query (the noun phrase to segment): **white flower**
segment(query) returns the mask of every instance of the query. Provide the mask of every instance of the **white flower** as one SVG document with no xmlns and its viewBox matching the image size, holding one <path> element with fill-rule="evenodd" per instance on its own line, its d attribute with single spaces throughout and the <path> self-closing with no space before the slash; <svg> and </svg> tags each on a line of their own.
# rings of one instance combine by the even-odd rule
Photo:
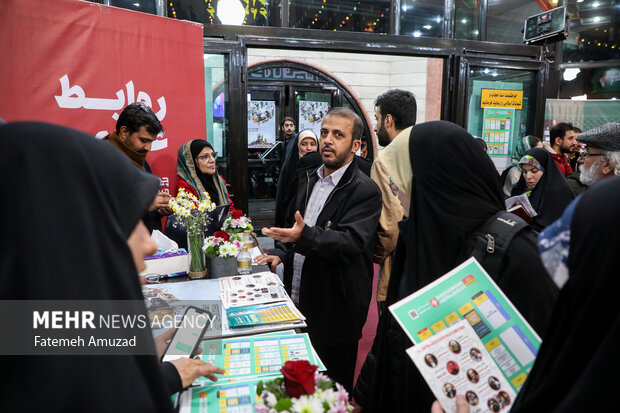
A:
<svg viewBox="0 0 620 413">
<path fill-rule="evenodd" d="M 277 399 L 275 395 L 273 393 L 267 392 L 266 399 L 264 397 L 263 401 L 267 404 L 265 405 L 272 407 L 276 405 L 277 403 Z"/>
<path fill-rule="evenodd" d="M 290 411 L 297 413 L 315 413 L 324 411 L 322 403 L 320 399 L 310 396 L 304 395 L 297 399 L 293 399 L 293 405 Z"/>
<path fill-rule="evenodd" d="M 238 253 L 239 252 L 236 246 L 232 244 L 231 244 L 229 248 L 229 254 L 232 256 L 236 256 Z"/>
<path fill-rule="evenodd" d="M 226 257 L 225 256 L 229 255 L 229 247 L 227 244 L 229 243 L 222 243 L 224 244 L 220 245 L 219 250 L 220 256 Z"/>
<path fill-rule="evenodd" d="M 318 396 L 324 401 L 325 401 L 330 405 L 334 403 L 338 400 L 338 396 L 334 390 L 332 389 L 328 389 L 319 393 L 323 393 Z"/>
</svg>

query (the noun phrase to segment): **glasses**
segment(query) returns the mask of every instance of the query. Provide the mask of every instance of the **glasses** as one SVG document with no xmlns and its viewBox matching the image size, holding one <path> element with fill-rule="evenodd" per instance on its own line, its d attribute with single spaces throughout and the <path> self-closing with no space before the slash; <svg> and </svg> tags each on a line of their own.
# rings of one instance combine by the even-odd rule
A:
<svg viewBox="0 0 620 413">
<path fill-rule="evenodd" d="M 211 153 L 207 153 L 203 155 L 198 156 L 197 159 L 205 161 L 206 160 L 212 159 L 215 160 L 217 156 L 217 152 L 213 152 Z"/>
<path fill-rule="evenodd" d="M 606 154 L 600 153 L 589 153 L 586 151 L 581 151 L 580 153 L 580 157 L 585 158 L 595 156 L 603 156 Z"/>
</svg>

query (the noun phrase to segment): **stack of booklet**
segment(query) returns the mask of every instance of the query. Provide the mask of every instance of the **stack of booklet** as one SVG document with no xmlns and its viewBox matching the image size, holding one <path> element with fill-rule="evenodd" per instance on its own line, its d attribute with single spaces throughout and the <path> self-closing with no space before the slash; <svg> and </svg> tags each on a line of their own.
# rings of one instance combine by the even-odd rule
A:
<svg viewBox="0 0 620 413">
<path fill-rule="evenodd" d="M 287 360 L 307 360 L 312 364 L 318 366 L 320 371 L 324 371 L 325 367 L 312 346 L 307 334 L 297 334 L 291 330 L 274 333 L 260 334 L 220 340 L 208 340 L 203 342 L 201 357 L 205 362 L 224 368 L 225 372 L 215 384 L 202 376 L 193 385 L 180 395 L 179 404 L 181 413 L 232 412 L 253 412 L 254 402 L 261 402 L 260 397 L 256 395 L 256 389 L 259 381 L 269 381 L 281 376 L 280 370 Z"/>
<path fill-rule="evenodd" d="M 262 272 L 253 274 L 232 276 L 219 279 L 220 297 L 227 314 L 229 326 L 232 328 L 254 326 L 269 324 L 298 322 L 306 319 L 299 311 L 286 292 L 283 285 L 278 276 L 270 272 Z"/>
<path fill-rule="evenodd" d="M 540 338 L 475 259 L 471 258 L 458 267 L 427 286 L 389 307 L 397 321 L 414 344 L 407 352 L 446 412 L 454 412 L 456 408 L 454 399 L 458 393 L 466 397 L 471 413 L 508 411 L 534 363 L 541 342 Z"/>
</svg>

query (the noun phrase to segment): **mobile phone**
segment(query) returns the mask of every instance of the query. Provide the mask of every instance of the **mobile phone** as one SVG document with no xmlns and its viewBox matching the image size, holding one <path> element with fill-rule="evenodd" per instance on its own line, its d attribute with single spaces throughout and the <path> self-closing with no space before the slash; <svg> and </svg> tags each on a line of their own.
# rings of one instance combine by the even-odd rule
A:
<svg viewBox="0 0 620 413">
<path fill-rule="evenodd" d="M 193 306 L 189 306 L 183 315 L 180 323 L 164 354 L 162 361 L 170 361 L 184 357 L 193 358 L 197 352 L 205 333 L 211 325 L 213 320 L 212 314 L 208 311 Z"/>
</svg>

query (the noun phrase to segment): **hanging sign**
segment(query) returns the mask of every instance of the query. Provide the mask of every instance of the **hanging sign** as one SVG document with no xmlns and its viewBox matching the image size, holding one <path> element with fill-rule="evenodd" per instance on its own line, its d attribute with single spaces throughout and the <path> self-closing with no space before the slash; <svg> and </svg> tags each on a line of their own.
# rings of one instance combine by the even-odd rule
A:
<svg viewBox="0 0 620 413">
<path fill-rule="evenodd" d="M 523 90 L 483 89 L 481 91 L 481 108 L 489 107 L 502 108 L 512 108 L 520 110 L 522 109 L 523 99 Z"/>
</svg>

